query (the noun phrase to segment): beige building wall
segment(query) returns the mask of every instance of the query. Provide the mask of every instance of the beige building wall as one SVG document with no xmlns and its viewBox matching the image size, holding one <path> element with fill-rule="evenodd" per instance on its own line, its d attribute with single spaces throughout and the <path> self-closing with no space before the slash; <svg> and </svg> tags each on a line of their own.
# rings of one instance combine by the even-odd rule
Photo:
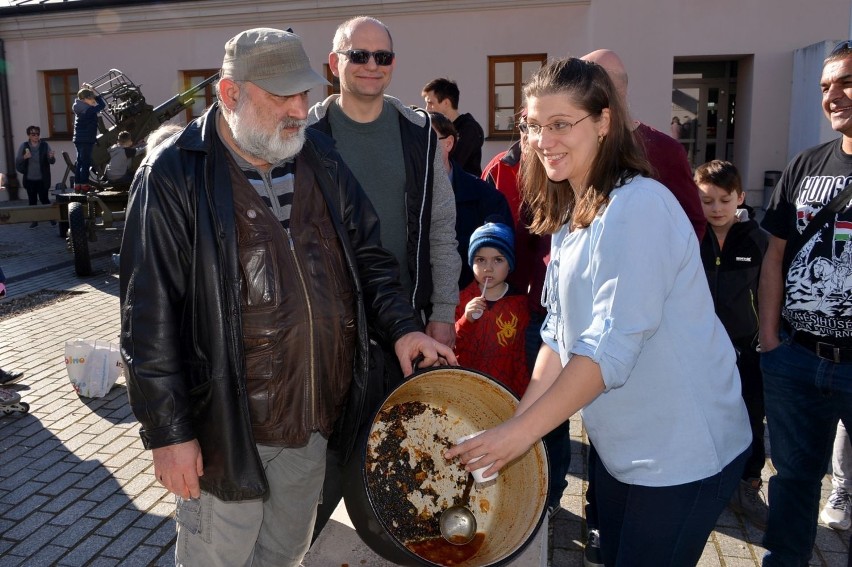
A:
<svg viewBox="0 0 852 567">
<path fill-rule="evenodd" d="M 807 10 L 800 0 L 586 0 L 573 2 L 506 0 L 407 0 L 366 4 L 349 0 L 323 1 L 252 1 L 210 0 L 96 10 L 72 10 L 10 17 L 0 9 L 0 38 L 4 43 L 8 65 L 13 139 L 16 147 L 24 140 L 27 124 L 40 124 L 45 132 L 47 118 L 40 70 L 76 68 L 82 81 L 94 78 L 115 67 L 122 70 L 141 86 L 148 102 L 155 105 L 178 93 L 181 70 L 219 67 L 225 41 L 242 29 L 259 26 L 292 27 L 301 37 L 317 71 L 325 64 L 335 26 L 345 18 L 363 13 L 381 18 L 392 29 L 398 61 L 389 93 L 409 104 L 423 104 L 419 89 L 430 79 L 443 75 L 458 81 L 461 91 L 460 111 L 471 112 L 484 127 L 487 123 L 488 56 L 546 52 L 551 57 L 583 54 L 604 46 L 620 53 L 630 74 L 630 106 L 635 117 L 667 133 L 671 114 L 672 66 L 675 58 L 739 59 L 735 162 L 743 173 L 746 188 L 761 192 L 764 171 L 784 168 L 787 157 L 794 50 L 825 40 L 845 39 L 849 33 L 851 0 L 822 0 Z M 509 145 L 506 140 L 486 141 L 482 163 Z M 74 153 L 71 142 L 54 141 L 55 149 Z M 57 163 L 52 174 L 58 182 L 65 167 Z M 0 155 L 0 172 L 14 170 Z M 312 101 L 320 100 L 322 93 L 313 92 Z"/>
</svg>

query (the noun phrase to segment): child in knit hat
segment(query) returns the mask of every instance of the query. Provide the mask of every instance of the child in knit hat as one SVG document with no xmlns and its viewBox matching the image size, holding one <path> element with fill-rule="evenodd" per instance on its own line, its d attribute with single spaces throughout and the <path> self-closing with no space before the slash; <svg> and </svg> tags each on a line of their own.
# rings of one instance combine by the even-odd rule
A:
<svg viewBox="0 0 852 567">
<path fill-rule="evenodd" d="M 526 365 L 524 333 L 530 318 L 526 295 L 506 282 L 507 275 L 514 269 L 515 263 L 513 230 L 503 223 L 486 223 L 472 233 L 468 254 L 468 260 L 474 274 L 474 280 L 460 292 L 460 302 L 456 309 L 456 353 L 459 363 L 463 366 L 489 374 L 511 390 L 520 398 L 531 379 Z"/>
</svg>

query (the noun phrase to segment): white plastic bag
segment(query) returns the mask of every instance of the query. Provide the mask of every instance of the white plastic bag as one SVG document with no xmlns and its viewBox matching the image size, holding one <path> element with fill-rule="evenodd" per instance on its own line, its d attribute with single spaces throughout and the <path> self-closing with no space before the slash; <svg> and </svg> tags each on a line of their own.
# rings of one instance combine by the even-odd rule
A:
<svg viewBox="0 0 852 567">
<path fill-rule="evenodd" d="M 65 361 L 70 381 L 78 395 L 93 398 L 103 397 L 108 393 L 122 372 L 124 367 L 118 346 L 108 341 L 74 339 L 65 342 Z"/>
</svg>

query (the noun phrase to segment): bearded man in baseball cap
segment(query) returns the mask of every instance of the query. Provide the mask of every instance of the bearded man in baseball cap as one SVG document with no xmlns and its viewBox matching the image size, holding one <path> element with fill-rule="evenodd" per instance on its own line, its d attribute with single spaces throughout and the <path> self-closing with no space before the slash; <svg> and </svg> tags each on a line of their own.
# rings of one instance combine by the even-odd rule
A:
<svg viewBox="0 0 852 567">
<path fill-rule="evenodd" d="M 152 151 L 133 178 L 120 257 L 122 352 L 126 365 L 129 398 L 145 447 L 152 450 L 156 479 L 177 498 L 176 565 L 232 566 L 239 565 L 297 567 L 308 549 L 324 475 L 327 445 L 351 454 L 369 380 L 368 327 L 388 336 L 407 375 L 412 370 L 412 360 L 422 355 L 427 363 L 456 362 L 452 351 L 427 336 L 401 288 L 395 258 L 381 246 L 376 212 L 324 133 L 305 130 L 309 90 L 328 83 L 312 69 L 299 37 L 287 31 L 256 27 L 228 40 L 217 90 L 218 100 L 200 117 Z"/>
</svg>

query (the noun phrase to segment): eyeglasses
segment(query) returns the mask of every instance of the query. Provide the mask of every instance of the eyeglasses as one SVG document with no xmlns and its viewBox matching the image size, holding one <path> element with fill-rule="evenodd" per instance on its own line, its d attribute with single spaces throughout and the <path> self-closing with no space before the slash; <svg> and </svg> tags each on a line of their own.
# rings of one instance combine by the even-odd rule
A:
<svg viewBox="0 0 852 567">
<path fill-rule="evenodd" d="M 843 51 L 852 50 L 852 40 L 848 40 L 838 43 L 831 52 L 830 55 L 831 56 L 835 55 Z"/>
<path fill-rule="evenodd" d="M 40 136 L 40 132 L 29 132 L 28 135 L 31 136 Z"/>
<path fill-rule="evenodd" d="M 345 55 L 353 63 L 359 65 L 363 65 L 368 63 L 371 57 L 374 59 L 376 64 L 380 66 L 388 66 L 393 63 L 395 56 L 394 52 L 385 50 L 381 50 L 373 52 L 361 49 L 355 49 L 351 50 L 337 51 L 334 53 Z"/>
<path fill-rule="evenodd" d="M 545 125 L 531 124 L 525 121 L 520 122 L 518 125 L 519 130 L 524 134 L 537 137 L 541 135 L 542 130 L 545 129 L 557 134 L 568 134 L 574 126 L 592 115 L 591 113 L 583 117 L 572 123 L 567 121 L 556 121 Z"/>
</svg>

